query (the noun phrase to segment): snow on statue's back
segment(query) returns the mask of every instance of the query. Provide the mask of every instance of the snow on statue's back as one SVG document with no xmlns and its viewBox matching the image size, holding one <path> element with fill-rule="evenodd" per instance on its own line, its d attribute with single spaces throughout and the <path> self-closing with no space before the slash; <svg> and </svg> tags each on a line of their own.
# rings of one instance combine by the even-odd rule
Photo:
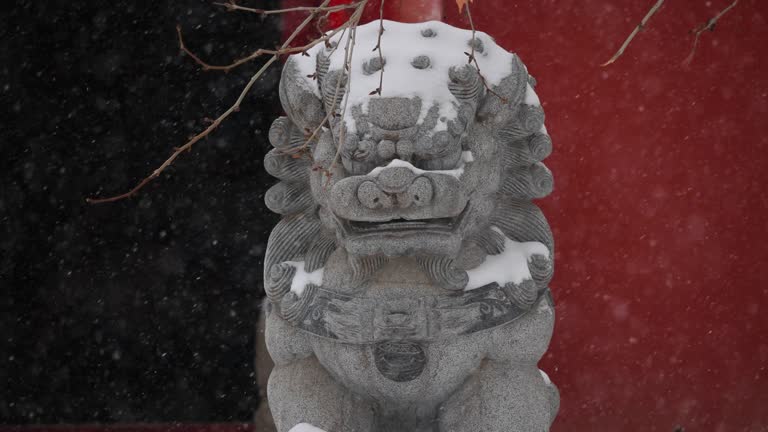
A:
<svg viewBox="0 0 768 432">
<path fill-rule="evenodd" d="M 329 431 L 434 431 L 478 431 L 547 431 L 559 407 L 558 391 L 535 366 L 550 341 L 554 316 L 548 284 L 553 274 L 553 239 L 545 218 L 531 200 L 548 195 L 554 187 L 551 172 L 540 162 L 552 152 L 534 82 L 518 57 L 497 46 L 489 36 L 434 22 L 407 24 L 385 21 L 381 42 L 383 62 L 371 49 L 377 44 L 379 21 L 358 27 L 349 68 L 344 67 L 346 40 L 338 35 L 332 43 L 289 58 L 283 70 L 279 93 L 287 116 L 275 121 L 268 137 L 275 148 L 265 158 L 265 168 L 281 181 L 265 195 L 268 207 L 284 216 L 271 234 L 265 262 L 265 287 L 268 298 L 267 345 L 276 365 L 269 381 L 268 398 L 279 432 L 310 430 L 308 424 Z M 468 64 L 466 52 L 474 52 L 478 63 Z M 381 94 L 370 93 L 384 80 Z"/>
</svg>

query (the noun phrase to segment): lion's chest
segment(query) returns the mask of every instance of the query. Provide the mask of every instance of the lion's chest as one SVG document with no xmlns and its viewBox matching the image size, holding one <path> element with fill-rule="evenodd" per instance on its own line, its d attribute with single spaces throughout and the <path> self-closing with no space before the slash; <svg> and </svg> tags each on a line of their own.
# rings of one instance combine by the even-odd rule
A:
<svg viewBox="0 0 768 432">
<path fill-rule="evenodd" d="M 432 342 L 404 341 L 391 341 L 368 344 L 353 344 L 341 343 L 313 336 L 313 349 L 321 364 L 343 385 L 358 394 L 369 396 L 381 402 L 408 404 L 418 402 L 439 404 L 464 382 L 479 366 L 485 355 L 485 349 L 474 336 L 464 336 L 455 339 Z"/>
<path fill-rule="evenodd" d="M 448 338 L 442 337 L 442 329 L 436 320 L 434 299 L 446 292 L 430 284 L 417 274 L 408 275 L 402 270 L 396 274 L 388 272 L 388 266 L 378 273 L 362 297 L 351 302 L 348 310 L 340 310 L 339 325 L 338 331 L 354 338 L 342 337 L 338 340 L 312 336 L 314 352 L 321 363 L 343 385 L 360 394 L 370 395 L 380 401 L 409 403 L 433 400 L 438 404 L 464 382 L 479 366 L 487 351 L 488 336 L 479 334 L 456 335 Z"/>
</svg>

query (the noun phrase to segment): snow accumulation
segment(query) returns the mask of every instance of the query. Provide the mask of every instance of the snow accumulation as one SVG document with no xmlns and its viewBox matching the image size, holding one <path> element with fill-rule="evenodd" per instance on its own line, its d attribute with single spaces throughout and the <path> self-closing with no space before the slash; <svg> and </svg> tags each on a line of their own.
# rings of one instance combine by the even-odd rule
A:
<svg viewBox="0 0 768 432">
<path fill-rule="evenodd" d="M 391 161 L 385 166 L 375 168 L 368 173 L 368 176 L 377 177 L 384 169 L 396 167 L 403 167 L 408 169 L 416 175 L 420 175 L 426 173 L 450 175 L 458 179 L 464 172 L 465 163 L 473 162 L 474 158 L 471 151 L 462 151 L 461 158 L 458 167 L 450 170 L 429 170 L 429 171 L 420 169 L 414 166 L 410 163 L 399 159 L 395 159 Z"/>
<path fill-rule="evenodd" d="M 457 101 L 448 88 L 449 77 L 448 72 L 451 67 L 461 67 L 467 64 L 468 59 L 465 53 L 471 51 L 472 31 L 457 28 L 438 21 L 431 21 L 413 24 L 384 20 L 384 32 L 381 38 L 381 53 L 385 60 L 381 95 L 369 95 L 379 87 L 380 71 L 366 75 L 363 67 L 368 61 L 379 57 L 379 52 L 371 50 L 377 45 L 379 20 L 357 27 L 352 54 L 349 89 L 340 106 L 348 106 L 343 118 L 350 129 L 355 130 L 350 108 L 359 104 L 363 112 L 367 112 L 367 103 L 371 98 L 418 97 L 423 101 L 420 122 L 426 115 L 428 110 L 435 104 L 439 107 L 440 116 L 448 120 L 457 118 Z M 498 46 L 488 34 L 478 31 L 475 35 L 482 44 L 482 50 L 476 49 L 475 55 L 479 67 L 489 86 L 496 85 L 512 72 L 513 54 Z M 346 42 L 349 37 L 349 30 L 334 36 L 331 41 L 337 43 L 336 48 L 328 49 L 321 43 L 307 51 L 308 56 L 297 54 L 292 56 L 298 67 L 303 84 L 320 97 L 318 82 L 307 77 L 315 73 L 317 55 L 321 52 L 330 57 L 330 70 L 341 70 L 344 62 Z M 418 69 L 413 63 L 415 58 L 424 56 L 429 58 L 428 67 Z M 526 103 L 538 104 L 538 98 L 529 85 L 526 96 Z M 436 130 L 445 129 L 447 121 L 437 122 Z"/>
<path fill-rule="evenodd" d="M 311 424 L 305 423 L 300 423 L 291 428 L 289 432 L 327 432 L 323 430 L 313 426 Z"/>
<path fill-rule="evenodd" d="M 472 290 L 494 282 L 502 286 L 509 282 L 518 284 L 527 279 L 532 279 L 528 266 L 532 256 L 537 255 L 549 256 L 549 251 L 545 245 L 539 242 L 516 242 L 505 237 L 504 251 L 496 255 L 488 255 L 478 267 L 466 271 L 470 279 L 464 291 Z M 497 227 L 491 227 L 497 232 L 502 233 Z"/>
<path fill-rule="evenodd" d="M 469 278 L 465 291 L 472 290 L 494 282 L 503 285 L 510 282 L 517 284 L 532 278 L 529 270 L 528 264 L 534 255 L 549 257 L 549 251 L 545 245 L 539 242 L 519 242 L 511 240 L 505 236 L 504 251 L 496 255 L 488 255 L 480 265 L 474 269 L 466 270 Z M 312 272 L 305 271 L 305 261 L 285 261 L 284 263 L 294 267 L 296 272 L 292 280 L 290 290 L 300 296 L 308 285 L 312 284 L 322 286 L 324 268 L 317 269 Z M 397 166 L 413 166 L 404 161 L 394 160 L 401 162 Z M 497 227 L 491 227 L 497 232 L 502 233 Z M 414 167 L 414 170 L 421 171 Z"/>
<path fill-rule="evenodd" d="M 305 272 L 305 261 L 285 261 L 284 263 L 292 266 L 297 270 L 292 280 L 290 290 L 300 296 L 303 292 L 307 285 L 313 284 L 321 287 L 323 278 L 324 268 L 317 269 L 312 272 Z"/>
<path fill-rule="evenodd" d="M 532 86 L 529 84 L 527 84 L 526 93 L 524 103 L 529 105 L 540 106 L 540 101 Z"/>
<path fill-rule="evenodd" d="M 546 385 L 551 385 L 552 383 L 549 377 L 544 371 L 540 370 L 539 371 L 540 373 Z"/>
</svg>

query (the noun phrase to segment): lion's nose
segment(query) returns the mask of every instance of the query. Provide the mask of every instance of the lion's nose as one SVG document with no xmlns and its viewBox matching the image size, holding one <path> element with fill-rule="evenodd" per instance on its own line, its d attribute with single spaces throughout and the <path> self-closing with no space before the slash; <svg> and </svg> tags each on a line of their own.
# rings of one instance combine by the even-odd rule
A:
<svg viewBox="0 0 768 432">
<path fill-rule="evenodd" d="M 379 174 L 377 178 L 377 182 L 381 189 L 387 193 L 398 193 L 403 191 L 413 182 L 415 175 L 410 169 L 401 166 L 399 167 L 392 167 L 383 169 Z"/>
<path fill-rule="evenodd" d="M 413 206 L 421 206 L 429 204 L 432 200 L 434 192 L 432 183 L 427 177 L 417 176 L 409 169 L 402 167 L 392 167 L 382 171 L 374 181 L 366 181 L 360 184 L 357 191 L 358 199 L 363 206 L 370 209 L 389 208 L 407 208 Z"/>
</svg>

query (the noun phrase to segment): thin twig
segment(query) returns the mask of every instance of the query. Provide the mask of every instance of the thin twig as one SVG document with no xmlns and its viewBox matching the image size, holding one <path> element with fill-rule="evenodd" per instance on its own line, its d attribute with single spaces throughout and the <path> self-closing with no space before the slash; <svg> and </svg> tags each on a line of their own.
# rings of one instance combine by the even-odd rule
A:
<svg viewBox="0 0 768 432">
<path fill-rule="evenodd" d="M 473 21 L 470 9 L 469 3 L 465 3 L 466 10 L 470 25 L 472 33 L 472 42 L 470 45 L 471 50 L 470 53 L 465 53 L 468 57 L 468 63 L 474 63 L 477 70 L 478 75 L 483 85 L 488 92 L 500 99 L 501 102 L 505 104 L 508 102 L 507 98 L 500 95 L 491 89 L 481 71 L 475 55 L 476 34 L 476 30 Z"/>
<path fill-rule="evenodd" d="M 644 29 L 647 23 L 650 19 L 658 10 L 661 7 L 664 0 L 658 0 L 651 8 L 646 14 L 639 24 L 635 27 L 616 53 L 606 62 L 600 65 L 604 67 L 615 62 L 624 52 L 630 43 L 639 32 Z"/>
<path fill-rule="evenodd" d="M 87 202 L 93 204 L 111 202 L 117 201 L 128 198 L 136 194 L 145 186 L 160 175 L 164 170 L 174 162 L 176 158 L 184 152 L 190 150 L 195 143 L 206 137 L 219 126 L 219 124 L 233 113 L 239 111 L 241 104 L 252 87 L 261 76 L 279 57 L 279 53 L 275 53 L 251 78 L 241 92 L 234 104 L 230 107 L 210 124 L 206 129 L 193 137 L 182 146 L 175 149 L 175 150 L 168 159 L 133 188 L 126 193 L 106 198 L 86 198 Z M 299 34 L 315 17 L 317 13 L 312 13 L 302 22 L 286 40 L 283 44 L 280 49 L 284 50 L 288 48 L 292 42 Z M 324 0 L 323 4 L 319 7 L 325 7 L 331 0 Z M 318 39 L 315 44 L 320 42 Z"/>
<path fill-rule="evenodd" d="M 731 4 L 722 10 L 706 22 L 691 30 L 691 33 L 695 33 L 695 38 L 690 53 L 683 62 L 684 65 L 689 65 L 694 57 L 699 41 L 701 34 L 707 30 L 714 31 L 717 21 L 725 14 L 737 5 L 739 0 L 734 0 Z"/>
<path fill-rule="evenodd" d="M 377 43 L 373 50 L 374 51 L 378 51 L 380 63 L 380 82 L 378 88 L 371 92 L 370 95 L 379 94 L 377 95 L 381 96 L 383 87 L 384 61 L 383 55 L 381 47 L 381 38 L 385 30 L 383 24 L 383 15 L 385 0 L 381 0 L 380 5 L 380 17 L 379 21 L 380 27 L 379 27 Z"/>
<path fill-rule="evenodd" d="M 260 48 L 251 54 L 227 65 L 212 65 L 204 61 L 186 47 L 182 37 L 181 27 L 177 25 L 177 31 L 180 49 L 188 55 L 206 71 L 211 70 L 217 70 L 227 72 L 235 68 L 251 61 L 263 55 L 283 55 L 304 52 L 321 42 L 327 41 L 331 37 L 337 33 L 336 31 L 331 32 L 327 35 L 314 40 L 304 46 L 281 48 L 276 50 L 272 50 Z"/>
<path fill-rule="evenodd" d="M 315 28 L 319 36 L 317 37 L 321 37 L 324 36 L 325 32 L 323 29 L 325 28 L 330 12 L 329 12 L 315 20 Z M 329 43 L 326 41 L 325 43 L 327 48 Z"/>
<path fill-rule="evenodd" d="M 355 45 L 356 29 L 362 15 L 367 0 L 365 0 L 363 4 L 356 9 L 349 21 L 350 23 L 349 35 L 346 43 L 345 50 L 344 70 L 346 70 L 348 75 L 345 87 L 345 98 L 340 116 L 342 124 L 345 116 L 349 99 L 351 81 L 351 74 L 352 70 L 351 65 Z M 345 138 L 345 126 L 341 124 L 339 138 L 337 144 L 337 150 L 331 165 L 326 172 L 329 182 L 333 170 L 338 162 Z"/>
<path fill-rule="evenodd" d="M 237 4 L 235 0 L 230 0 L 225 3 L 217 2 L 213 4 L 225 7 L 228 11 L 242 11 L 266 15 L 278 14 L 294 12 L 327 12 L 329 13 L 343 10 L 356 8 L 360 2 L 356 2 L 348 4 L 344 4 L 326 7 L 321 7 L 303 6 L 290 8 L 271 10 L 244 7 Z"/>
<path fill-rule="evenodd" d="M 310 143 L 312 142 L 324 125 L 328 124 L 330 128 L 330 124 L 329 121 L 335 112 L 333 109 L 328 109 L 325 116 L 305 141 L 305 143 L 300 147 L 282 152 L 284 154 L 288 154 L 290 155 L 303 153 L 308 148 Z M 333 97 L 331 101 L 331 107 L 335 107 L 338 100 L 342 79 L 337 79 Z M 338 40 L 342 40 L 346 31 L 350 25 L 350 21 L 347 22 L 335 30 L 344 29 L 344 30 Z M 338 47 L 338 44 L 333 47 L 328 56 L 330 58 Z"/>
<path fill-rule="evenodd" d="M 241 103 L 244 97 L 256 81 L 278 57 L 275 55 L 267 61 L 251 79 L 241 93 L 234 105 L 233 105 L 217 118 L 202 132 L 194 136 L 186 143 L 182 146 L 175 149 L 171 156 L 161 165 L 132 189 L 126 193 L 106 198 L 89 198 L 85 200 L 92 204 L 112 202 L 128 198 L 134 195 L 147 184 L 161 174 L 167 167 L 171 165 L 180 154 L 185 151 L 190 150 L 193 145 L 210 134 L 215 129 L 219 126 L 221 122 L 234 112 L 238 111 Z"/>
</svg>

